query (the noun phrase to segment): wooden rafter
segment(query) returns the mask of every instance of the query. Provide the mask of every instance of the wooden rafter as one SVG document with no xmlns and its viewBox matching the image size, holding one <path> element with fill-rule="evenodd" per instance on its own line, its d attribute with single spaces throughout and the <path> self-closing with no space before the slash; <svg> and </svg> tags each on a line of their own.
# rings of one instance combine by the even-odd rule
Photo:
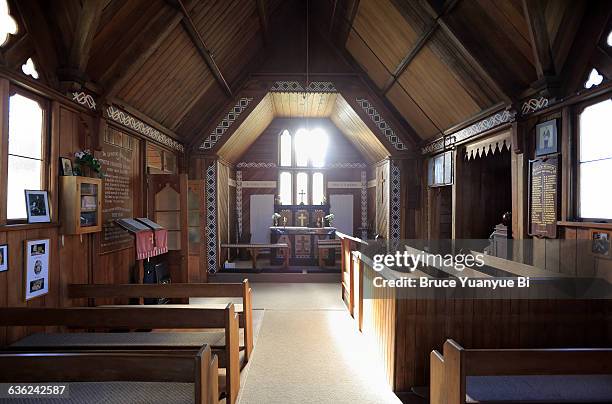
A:
<svg viewBox="0 0 612 404">
<path fill-rule="evenodd" d="M 34 0 L 20 0 L 14 2 L 21 16 L 31 40 L 35 52 L 34 61 L 43 79 L 53 88 L 58 88 L 57 70 L 59 66 L 58 49 L 60 45 L 50 31 L 49 25 L 45 15 L 38 2 Z"/>
<path fill-rule="evenodd" d="M 199 33 L 182 0 L 166 0 L 172 5 L 179 9 L 183 16 L 182 23 L 192 42 L 204 60 L 219 84 L 224 90 L 229 97 L 233 96 L 231 88 L 225 79 L 213 57 L 212 53 L 207 46 Z"/>
<path fill-rule="evenodd" d="M 60 83 L 65 91 L 79 90 L 87 79 L 85 73 L 90 54 L 93 39 L 97 30 L 103 8 L 103 1 L 99 0 L 84 0 L 82 6 L 72 37 L 72 44 L 69 46 L 67 58 L 62 68 L 58 72 Z"/>
<path fill-rule="evenodd" d="M 257 7 L 259 19 L 261 27 L 264 43 L 267 47 L 271 43 L 267 11 L 266 9 L 265 0 L 256 0 Z"/>
<path fill-rule="evenodd" d="M 529 31 L 537 74 L 539 79 L 549 76 L 556 76 L 553 56 L 544 14 L 544 5 L 542 0 L 523 0 L 523 8 Z"/>
<path fill-rule="evenodd" d="M 383 88 L 383 92 L 385 95 L 403 73 L 422 48 L 426 46 L 439 27 L 438 20 L 441 16 L 450 12 L 458 2 L 457 0 L 451 0 L 443 7 L 439 7 L 431 8 L 430 13 L 435 13 L 435 17 L 431 15 L 431 20 L 426 23 L 426 28 L 412 47 L 404 57 L 400 63 L 392 73 L 391 77 L 387 82 Z M 411 25 L 411 19 L 407 16 L 410 14 L 408 3 L 397 0 L 392 2 L 398 10 Z M 431 4 L 427 1 L 425 1 L 426 6 Z"/>
<path fill-rule="evenodd" d="M 463 43 L 459 36 L 459 33 L 446 22 L 444 17 L 442 17 L 437 20 L 440 26 L 451 40 L 452 43 L 479 74 L 496 92 L 503 95 L 506 101 L 511 100 L 513 95 L 517 93 L 517 89 L 513 88 L 509 83 L 500 83 L 496 80 L 493 77 L 485 67 L 482 61 L 485 58 L 481 55 L 475 53 Z"/>
</svg>

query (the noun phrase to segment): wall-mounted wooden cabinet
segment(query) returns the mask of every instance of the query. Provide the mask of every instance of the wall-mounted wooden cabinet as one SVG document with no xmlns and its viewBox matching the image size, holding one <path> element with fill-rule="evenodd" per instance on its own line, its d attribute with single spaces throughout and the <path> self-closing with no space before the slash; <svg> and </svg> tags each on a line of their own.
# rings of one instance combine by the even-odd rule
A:
<svg viewBox="0 0 612 404">
<path fill-rule="evenodd" d="M 60 218 L 62 225 L 62 234 L 84 234 L 97 232 L 101 231 L 101 224 L 102 220 L 101 209 L 102 179 L 77 176 L 61 176 L 60 181 Z"/>
</svg>

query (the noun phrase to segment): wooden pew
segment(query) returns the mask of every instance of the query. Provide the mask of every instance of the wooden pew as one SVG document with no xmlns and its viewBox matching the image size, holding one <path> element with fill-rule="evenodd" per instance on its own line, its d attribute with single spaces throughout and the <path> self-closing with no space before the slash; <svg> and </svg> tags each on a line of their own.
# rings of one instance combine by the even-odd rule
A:
<svg viewBox="0 0 612 404">
<path fill-rule="evenodd" d="M 90 299 L 109 298 L 176 298 L 180 299 L 187 298 L 242 298 L 242 310 L 236 307 L 239 317 L 239 326 L 244 329 L 244 341 L 245 361 L 247 362 L 251 357 L 254 345 L 253 337 L 252 289 L 247 278 L 241 283 L 193 283 L 183 284 L 179 283 L 163 284 L 68 284 L 68 297 L 73 298 L 86 298 Z M 193 307 L 206 307 L 219 308 L 219 305 L 206 305 Z M 173 305 L 155 305 L 150 307 L 168 307 Z"/>
<path fill-rule="evenodd" d="M 592 377 L 607 375 L 605 379 L 593 379 L 592 384 L 588 381 L 580 380 L 579 384 L 588 386 L 594 394 L 606 395 L 605 401 L 612 400 L 612 348 L 594 349 L 465 349 L 450 338 L 443 345 L 443 356 L 435 350 L 430 353 L 430 404 L 462 404 L 468 402 L 487 402 L 487 389 L 499 396 L 500 386 L 510 390 L 515 386 L 525 386 L 525 377 L 534 376 L 556 376 L 561 375 L 569 377 L 555 383 L 561 384 L 557 398 L 544 397 L 537 399 L 538 394 L 546 395 L 545 386 L 553 383 L 544 379 L 534 379 L 530 384 L 535 386 L 535 392 L 522 391 L 525 397 L 504 397 L 503 399 L 515 402 L 528 401 L 563 402 L 562 395 L 567 393 L 562 392 L 564 381 L 566 387 L 573 386 L 571 376 L 588 375 Z M 480 384 L 477 377 L 468 383 L 470 376 L 506 376 L 496 381 L 490 378 L 483 378 Z M 601 402 L 602 397 L 593 396 L 591 400 Z M 589 402 L 589 397 L 581 398 L 580 402 Z M 577 402 L 574 396 L 564 401 Z M 494 397 L 494 401 L 501 401 L 500 397 Z M 606 389 L 602 390 L 601 386 L 610 386 Z"/>
<path fill-rule="evenodd" d="M 283 249 L 285 252 L 285 257 L 283 266 L 286 270 L 289 265 L 289 261 L 290 251 L 288 243 L 240 243 L 238 244 L 221 244 L 221 249 L 222 251 L 221 256 L 223 259 L 227 256 L 226 251 L 231 248 L 246 248 L 249 252 L 251 256 L 253 269 L 257 268 L 256 260 L 261 250 L 279 249 Z"/>
<path fill-rule="evenodd" d="M 182 351 L 178 352 L 174 351 L 66 351 L 18 353 L 14 352 L 0 352 L 0 383 L 94 383 L 105 382 L 100 385 L 92 386 L 87 390 L 99 391 L 106 383 L 121 382 L 194 383 L 194 404 L 218 404 L 218 357 L 212 354 L 209 346 L 205 345 L 195 352 Z M 134 399 L 143 400 L 139 394 L 145 395 L 151 394 L 155 387 L 149 384 L 145 387 L 136 385 L 130 387 L 130 393 Z M 119 396 L 114 402 L 121 402 L 127 398 Z M 73 384 L 72 399 L 76 398 Z M 81 398 L 87 401 L 87 396 Z"/>
<path fill-rule="evenodd" d="M 219 358 L 219 367 L 227 369 L 222 389 L 227 395 L 227 402 L 231 404 L 235 403 L 240 386 L 239 319 L 234 310 L 234 305 L 230 303 L 224 309 L 136 306 L 108 307 L 48 308 L 0 308 L 0 326 L 61 326 L 80 329 L 208 329 L 224 329 L 225 345 L 215 350 Z M 206 341 L 182 343 L 185 333 L 147 333 L 141 332 L 119 333 L 42 334 L 29 336 L 6 348 L 17 351 L 63 350 L 67 349 L 92 350 L 158 349 L 192 350 L 203 345 Z"/>
</svg>

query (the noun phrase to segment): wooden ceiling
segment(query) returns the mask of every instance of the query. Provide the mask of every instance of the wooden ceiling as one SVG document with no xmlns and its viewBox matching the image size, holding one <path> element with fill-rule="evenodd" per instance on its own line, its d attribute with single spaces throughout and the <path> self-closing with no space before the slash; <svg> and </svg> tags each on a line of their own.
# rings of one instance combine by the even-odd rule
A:
<svg viewBox="0 0 612 404">
<path fill-rule="evenodd" d="M 243 121 L 217 152 L 224 160 L 234 163 L 238 161 L 241 157 L 265 130 L 274 118 L 329 118 L 335 125 L 369 163 L 375 163 L 391 155 L 386 148 L 340 94 L 336 93 L 301 93 L 278 92 L 267 94 Z"/>
<path fill-rule="evenodd" d="M 391 0 L 347 0 L 333 3 L 344 7 L 345 23 L 337 31 L 347 51 L 367 74 L 376 88 L 397 110 L 423 140 L 436 136 L 501 103 L 508 105 L 539 91 L 548 96 L 558 96 L 564 92 L 556 88 L 564 85 L 563 72 L 571 61 L 567 58 L 572 45 L 585 39 L 577 37 L 580 27 L 589 24 L 588 18 L 584 18 L 587 1 L 555 0 L 425 0 L 413 1 Z M 604 22 L 610 14 L 611 3 L 593 1 L 588 4 L 604 12 Z M 593 46 L 597 40 L 595 36 L 589 40 Z M 582 59 L 582 74 L 587 67 Z"/>
<path fill-rule="evenodd" d="M 533 94 L 560 97 L 576 91 L 593 64 L 603 73 L 612 71 L 610 52 L 598 52 L 597 42 L 609 28 L 612 2 L 604 0 L 325 0 L 102 0 L 83 1 L 7 0 L 20 29 L 0 51 L 0 64 L 17 72 L 30 56 L 38 66 L 42 82 L 60 91 L 69 92 L 83 87 L 102 101 L 111 101 L 136 111 L 186 145 L 196 144 L 228 105 L 234 104 L 238 93 L 252 74 L 303 74 L 305 70 L 306 2 L 309 8 L 309 30 L 327 46 L 310 45 L 308 64 L 312 73 L 361 76 L 400 123 L 423 142 L 468 123 L 484 111 L 514 104 Z M 272 94 L 269 100 L 274 116 L 332 116 L 340 101 L 331 94 L 312 94 L 302 103 L 297 95 Z"/>
</svg>

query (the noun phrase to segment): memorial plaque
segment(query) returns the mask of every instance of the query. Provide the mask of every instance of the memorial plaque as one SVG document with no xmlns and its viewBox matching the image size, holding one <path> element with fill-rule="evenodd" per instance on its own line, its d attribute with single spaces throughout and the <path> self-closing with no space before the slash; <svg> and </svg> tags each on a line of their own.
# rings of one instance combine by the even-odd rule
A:
<svg viewBox="0 0 612 404">
<path fill-rule="evenodd" d="M 95 155 L 100 161 L 104 175 L 103 182 L 102 213 L 102 231 L 98 236 L 100 249 L 98 253 L 103 254 L 128 248 L 133 246 L 133 238 L 131 234 L 116 224 L 114 220 L 133 217 L 133 181 L 132 150 L 103 141 L 101 145 L 101 151 L 96 151 Z"/>
<path fill-rule="evenodd" d="M 530 162 L 530 195 L 529 199 L 530 213 L 530 235 L 539 237 L 550 238 L 557 238 L 558 187 L 559 183 L 558 178 L 558 157 L 538 159 Z"/>
</svg>

